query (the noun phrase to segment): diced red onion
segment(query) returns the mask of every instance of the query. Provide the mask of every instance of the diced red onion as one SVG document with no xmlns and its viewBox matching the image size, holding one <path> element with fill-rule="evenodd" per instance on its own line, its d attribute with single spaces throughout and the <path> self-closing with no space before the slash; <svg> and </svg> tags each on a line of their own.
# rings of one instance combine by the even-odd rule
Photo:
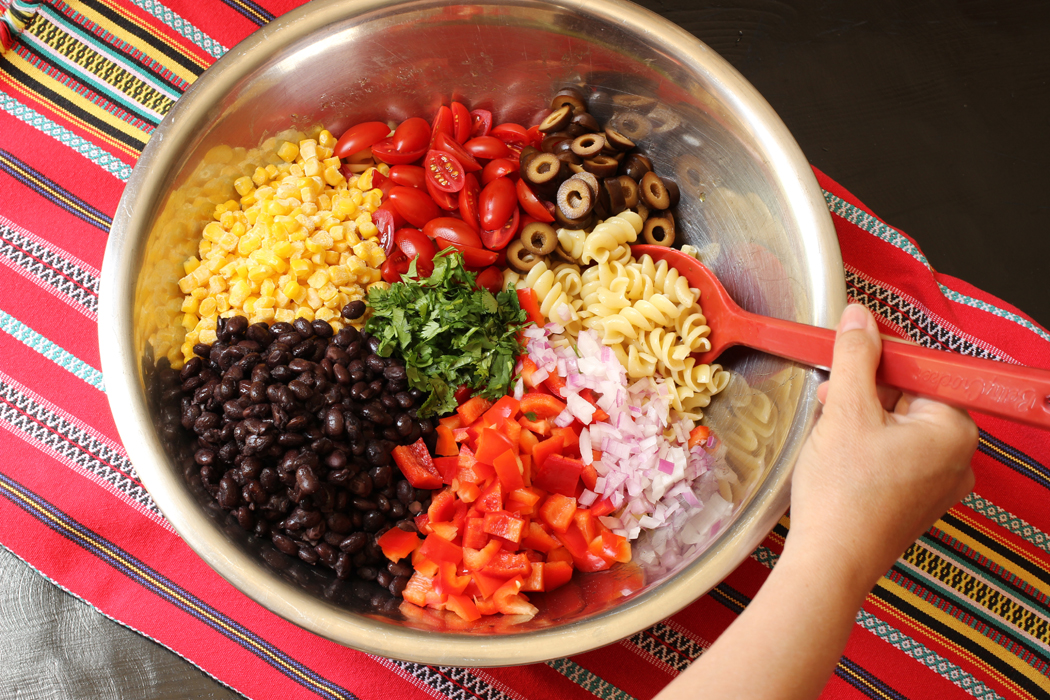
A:
<svg viewBox="0 0 1050 700">
<path fill-rule="evenodd" d="M 524 384 L 523 379 L 519 377 L 515 384 L 513 395 L 515 400 L 520 401 L 524 394 Z"/>
<path fill-rule="evenodd" d="M 589 507 L 597 500 L 598 494 L 593 491 L 585 489 L 577 499 L 579 504 L 584 507 Z"/>
<path fill-rule="evenodd" d="M 658 467 L 660 471 L 664 473 L 669 475 L 674 473 L 674 469 L 675 467 L 674 463 L 664 459 L 660 459 L 658 463 Z"/>
</svg>

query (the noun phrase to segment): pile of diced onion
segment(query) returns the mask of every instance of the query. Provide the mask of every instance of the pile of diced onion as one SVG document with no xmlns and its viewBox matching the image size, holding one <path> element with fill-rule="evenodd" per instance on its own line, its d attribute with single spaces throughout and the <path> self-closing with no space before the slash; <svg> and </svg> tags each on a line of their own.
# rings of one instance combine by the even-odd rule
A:
<svg viewBox="0 0 1050 700">
<path fill-rule="evenodd" d="M 579 499 L 581 506 L 589 506 L 602 497 L 610 499 L 614 514 L 600 518 L 613 532 L 633 540 L 646 531 L 653 531 L 653 549 L 640 555 L 671 569 L 685 553 L 683 548 L 705 542 L 716 533 L 732 506 L 719 496 L 712 455 L 701 445 L 688 448 L 689 433 L 693 426 L 690 420 L 670 421 L 668 389 L 660 378 L 644 378 L 628 384 L 626 372 L 610 348 L 601 344 L 593 330 L 581 331 L 573 345 L 551 345 L 551 335 L 558 336 L 564 330 L 553 322 L 542 328 L 532 326 L 524 331 L 529 358 L 539 367 L 532 380 L 537 383 L 554 373 L 564 376 L 566 409 L 553 420 L 559 426 L 567 426 L 577 419 L 586 426 L 579 436 L 581 457 L 585 463 L 592 463 L 592 449 L 600 450 L 602 458 L 593 464 L 599 475 L 593 491 L 585 490 Z M 598 394 L 597 405 L 610 416 L 606 421 L 593 421 L 594 407 L 578 393 L 587 388 Z M 516 393 L 524 391 L 520 380 Z"/>
</svg>

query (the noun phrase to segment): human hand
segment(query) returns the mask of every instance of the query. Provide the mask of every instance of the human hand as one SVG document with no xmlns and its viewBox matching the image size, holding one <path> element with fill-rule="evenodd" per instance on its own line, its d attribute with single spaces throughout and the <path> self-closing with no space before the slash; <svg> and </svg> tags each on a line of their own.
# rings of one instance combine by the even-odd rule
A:
<svg viewBox="0 0 1050 700">
<path fill-rule="evenodd" d="M 972 489 L 974 478 L 969 464 L 977 445 L 977 428 L 965 412 L 937 402 L 876 387 L 875 372 L 881 353 L 881 341 L 874 319 L 864 307 L 851 304 L 842 315 L 837 334 L 830 380 L 817 392 L 824 405 L 823 412 L 801 453 L 792 478 L 790 546 L 820 553 L 821 560 L 845 568 L 867 589 L 892 566 L 894 560 L 940 516 Z"/>
</svg>

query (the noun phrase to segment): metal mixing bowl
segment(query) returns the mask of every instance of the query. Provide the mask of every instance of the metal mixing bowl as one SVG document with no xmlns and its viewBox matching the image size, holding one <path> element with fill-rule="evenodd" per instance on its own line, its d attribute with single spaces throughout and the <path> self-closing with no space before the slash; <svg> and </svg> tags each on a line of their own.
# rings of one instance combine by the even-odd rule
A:
<svg viewBox="0 0 1050 700">
<path fill-rule="evenodd" d="M 307 567 L 246 536 L 202 493 L 165 405 L 163 357 L 180 339 L 178 278 L 215 203 L 232 197 L 232 181 L 250 165 L 238 163 L 246 151 L 284 128 L 321 123 L 336 134 L 357 121 L 429 115 L 452 98 L 493 110 L 497 121 L 536 123 L 551 95 L 566 84 L 585 85 L 593 112 L 635 135 L 662 172 L 680 183 L 679 241 L 694 244 L 745 309 L 826 327 L 838 318 L 846 300 L 839 248 L 820 189 L 798 146 L 771 108 L 729 64 L 682 29 L 631 3 L 597 0 L 531 1 L 452 4 L 437 1 L 315 0 L 255 32 L 204 73 L 156 130 L 127 186 L 114 220 L 102 274 L 100 344 L 109 402 L 128 452 L 151 496 L 184 540 L 215 570 L 251 598 L 285 619 L 340 643 L 379 655 L 427 663 L 472 666 L 520 664 L 566 656 L 616 641 L 671 615 L 717 584 L 753 550 L 786 508 L 790 471 L 815 415 L 818 373 L 750 351 L 737 351 L 724 359 L 735 380 L 706 410 L 707 422 L 721 439 L 719 492 L 732 504 L 732 513 L 703 522 L 705 536 L 681 545 L 686 561 L 669 568 L 645 553 L 652 543 L 636 544 L 636 557 L 651 563 L 580 577 L 557 595 L 537 596 L 542 613 L 526 624 L 496 623 L 465 629 L 432 616 L 398 620 L 354 611 L 356 589 L 323 570 Z"/>
</svg>

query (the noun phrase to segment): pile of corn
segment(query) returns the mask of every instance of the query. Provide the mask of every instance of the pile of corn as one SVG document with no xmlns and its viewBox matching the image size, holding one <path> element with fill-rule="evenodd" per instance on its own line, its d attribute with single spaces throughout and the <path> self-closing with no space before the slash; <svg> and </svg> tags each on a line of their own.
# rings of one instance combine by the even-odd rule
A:
<svg viewBox="0 0 1050 700">
<path fill-rule="evenodd" d="M 381 205 L 381 191 L 370 187 L 373 169 L 347 180 L 340 171 L 340 159 L 332 155 L 337 139 L 324 129 L 314 138 L 270 143 L 281 159 L 233 182 L 239 198 L 215 206 L 213 221 L 205 225 L 197 254 L 184 262 L 185 275 L 178 284 L 185 297 L 181 308 L 186 336 L 181 348 L 185 360 L 192 358 L 194 343 L 214 343 L 217 318 L 243 314 L 251 322 L 289 322 L 298 317 L 328 320 L 338 332 L 345 322 L 339 312 L 346 303 L 366 298 L 369 287 L 382 284 L 379 268 L 386 258 L 370 215 Z"/>
</svg>

